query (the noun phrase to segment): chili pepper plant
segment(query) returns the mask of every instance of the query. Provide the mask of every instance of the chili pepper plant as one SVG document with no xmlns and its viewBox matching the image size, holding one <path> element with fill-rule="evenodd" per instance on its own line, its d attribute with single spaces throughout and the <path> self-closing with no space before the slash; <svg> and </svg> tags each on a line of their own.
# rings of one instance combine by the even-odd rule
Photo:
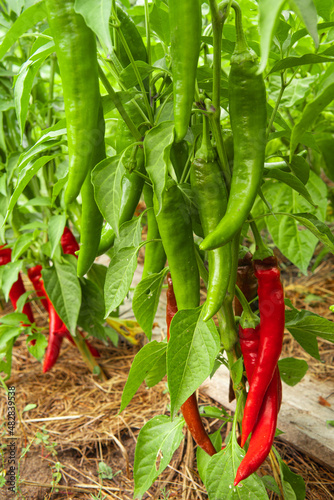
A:
<svg viewBox="0 0 334 500">
<path fill-rule="evenodd" d="M 317 337 L 334 342 L 333 322 L 304 309 L 298 310 L 284 296 L 284 269 L 289 261 L 306 275 L 334 250 L 332 196 L 334 136 L 334 98 L 333 9 L 331 1 L 217 0 L 108 0 L 102 3 L 91 0 L 38 0 L 34 2 L 1 2 L 0 21 L 0 219 L 1 227 L 0 272 L 3 297 L 11 300 L 16 311 L 0 319 L 0 368 L 5 378 L 10 376 L 12 351 L 18 335 L 27 334 L 27 347 L 47 371 L 56 362 L 64 336 L 76 345 L 98 374 L 97 353 L 82 332 L 106 342 L 122 330 L 118 310 L 129 294 L 138 324 L 130 328 L 141 328 L 149 340 L 135 356 L 120 403 L 120 412 L 126 408 L 142 383 L 152 388 L 167 375 L 170 402 L 167 412 L 148 421 L 139 433 L 134 462 L 134 498 L 141 498 L 168 464 L 184 437 L 183 426 L 188 426 L 197 448 L 197 467 L 210 500 L 266 498 L 274 492 L 282 498 L 306 498 L 304 479 L 291 472 L 274 447 L 277 422 L 285 385 L 296 385 L 309 369 L 306 361 L 281 357 L 284 335 L 292 335 L 308 354 L 319 359 Z M 237 401 L 233 418 L 222 408 L 198 407 L 196 391 L 223 363 L 230 371 L 232 397 Z M 152 329 L 161 294 L 167 287 L 166 336 L 162 341 L 152 340 Z M 50 317 L 48 336 L 36 325 L 30 302 L 45 308 Z M 138 251 L 145 247 L 142 278 L 133 291 L 131 286 L 138 264 Z M 219 419 L 220 427 L 213 435 L 208 435 L 202 417 Z M 257 470 L 269 456 L 273 475 L 259 476 Z M 23 289 L 22 274 L 29 276 L 36 295 Z M 222 428 L 230 421 L 233 428 L 222 444 Z M 94 261 L 103 254 L 109 256 L 108 268 Z M 145 200 L 146 209 L 137 216 L 138 201 Z M 205 300 L 200 300 L 201 283 L 206 289 Z"/>
</svg>

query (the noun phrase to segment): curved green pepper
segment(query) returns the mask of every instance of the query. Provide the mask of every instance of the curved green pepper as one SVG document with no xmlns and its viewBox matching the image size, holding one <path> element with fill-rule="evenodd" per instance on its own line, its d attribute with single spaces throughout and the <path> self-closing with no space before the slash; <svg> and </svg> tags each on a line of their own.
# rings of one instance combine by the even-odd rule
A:
<svg viewBox="0 0 334 500">
<path fill-rule="evenodd" d="M 145 246 L 145 251 L 144 266 L 142 275 L 142 279 L 153 273 L 159 273 L 165 265 L 166 261 L 166 254 L 163 246 L 162 241 L 156 241 L 149 243 Z M 153 192 L 152 187 L 146 184 L 143 191 L 146 207 L 148 208 L 147 215 L 147 222 L 148 226 L 147 237 L 147 241 L 152 240 L 161 239 L 153 207 Z"/>
<path fill-rule="evenodd" d="M 200 296 L 200 281 L 195 252 L 191 220 L 188 210 L 181 191 L 173 180 L 169 179 L 166 184 L 166 187 L 162 194 L 162 206 L 159 212 L 159 202 L 154 194 L 154 209 L 159 230 L 168 261 L 169 266 L 172 277 L 178 309 L 189 309 L 198 307 Z"/>
<path fill-rule="evenodd" d="M 186 135 L 189 124 L 195 88 L 196 72 L 199 56 L 201 37 L 201 10 L 199 0 L 169 0 L 169 14 L 171 38 L 171 50 L 173 79 L 174 107 L 174 120 L 175 126 L 176 142 L 182 141 Z"/>
<path fill-rule="evenodd" d="M 116 10 L 117 16 L 120 23 L 120 29 L 126 41 L 134 60 L 139 60 L 143 61 L 148 62 L 148 58 L 146 48 L 142 38 L 135 24 L 131 18 L 127 13 L 120 5 L 117 5 Z M 120 40 L 117 49 L 116 54 L 120 62 L 124 68 L 130 64 L 130 60 L 122 43 Z"/>
<path fill-rule="evenodd" d="M 201 243 L 200 248 L 204 250 L 213 249 L 226 244 L 240 230 L 248 215 L 254 203 L 262 178 L 265 156 L 266 132 L 266 91 L 263 76 L 257 74 L 258 68 L 256 54 L 248 47 L 243 33 L 240 8 L 237 3 L 233 1 L 232 5 L 236 13 L 236 28 L 237 38 L 234 52 L 231 58 L 231 68 L 229 76 L 229 109 L 233 135 L 234 153 L 233 173 L 227 209 L 225 215 L 214 231 L 209 234 Z M 223 6 L 229 3 L 224 1 Z"/>
<path fill-rule="evenodd" d="M 75 12 L 74 8 L 75 0 L 46 0 L 48 22 L 54 39 L 63 87 L 68 140 L 69 160 L 69 179 L 65 194 L 65 205 L 73 202 L 78 195 L 88 172 L 91 168 L 95 144 L 95 136 L 97 125 L 100 95 L 99 91 L 98 70 L 95 35 L 85 23 L 83 17 Z"/>
<path fill-rule="evenodd" d="M 94 261 L 96 256 L 100 240 L 103 221 L 103 217 L 96 203 L 94 195 L 94 188 L 91 179 L 91 168 L 81 188 L 82 206 L 80 245 L 80 250 L 78 255 L 77 274 L 80 277 L 87 273 Z M 105 158 L 105 147 L 104 138 L 105 124 L 103 114 L 102 104 L 100 104 L 98 125 L 99 135 L 98 144 L 96 144 L 92 163 L 92 168 Z"/>
<path fill-rule="evenodd" d="M 203 116 L 203 135 L 201 147 L 196 153 L 194 161 L 191 168 L 191 184 L 198 207 L 202 226 L 205 236 L 215 229 L 218 223 L 222 218 L 226 210 L 227 202 L 227 191 L 223 179 L 223 175 L 216 160 L 216 154 L 210 142 L 208 120 L 207 116 Z M 209 273 L 207 295 L 206 301 L 203 310 L 203 320 L 207 321 L 218 311 L 222 304 L 226 293 L 229 282 L 231 269 L 231 245 L 229 244 L 208 252 Z"/>
</svg>

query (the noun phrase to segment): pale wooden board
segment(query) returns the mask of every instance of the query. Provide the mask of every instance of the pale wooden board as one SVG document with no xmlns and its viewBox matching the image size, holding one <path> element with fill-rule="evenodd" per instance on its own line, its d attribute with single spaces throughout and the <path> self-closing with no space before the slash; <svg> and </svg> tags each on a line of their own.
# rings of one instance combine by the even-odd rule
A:
<svg viewBox="0 0 334 500">
<path fill-rule="evenodd" d="M 307 374 L 301 382 L 294 387 L 290 387 L 283 383 L 283 399 L 278 421 L 278 428 L 285 433 L 279 438 L 292 445 L 321 463 L 334 468 L 334 427 L 326 426 L 326 420 L 334 420 L 334 384 L 326 381 L 318 381 Z M 229 389 L 229 374 L 226 367 L 221 366 L 217 371 L 212 379 L 208 379 L 201 385 L 200 390 L 229 410 L 235 411 L 235 402 L 229 403 L 228 399 Z M 163 289 L 155 319 L 157 325 L 153 331 L 152 339 L 161 340 L 166 334 L 166 320 L 165 316 L 166 306 L 166 293 Z M 120 309 L 120 316 L 127 319 L 135 319 L 130 304 L 134 292 L 130 292 Z M 140 282 L 143 267 L 139 265 L 134 276 L 132 287 Z M 332 397 L 327 398 L 333 407 L 326 407 L 319 404 L 319 396 L 326 398 L 333 393 Z M 108 265 L 108 261 L 100 258 L 98 262 Z"/>
<path fill-rule="evenodd" d="M 278 420 L 278 428 L 285 433 L 279 439 L 291 444 L 301 451 L 307 454 L 319 462 L 334 468 L 334 427 L 326 426 L 326 420 L 334 420 L 334 407 L 326 407 L 319 404 L 319 396 L 328 397 L 334 390 L 333 384 L 325 381 L 318 381 L 307 374 L 302 381 L 295 386 L 291 387 L 283 383 L 283 398 Z M 229 410 L 235 411 L 235 401 L 230 404 L 228 400 L 229 388 L 229 372 L 225 366 L 221 366 L 211 380 L 207 379 L 200 387 L 200 391 L 206 394 Z M 328 400 L 334 402 L 334 396 Z"/>
</svg>

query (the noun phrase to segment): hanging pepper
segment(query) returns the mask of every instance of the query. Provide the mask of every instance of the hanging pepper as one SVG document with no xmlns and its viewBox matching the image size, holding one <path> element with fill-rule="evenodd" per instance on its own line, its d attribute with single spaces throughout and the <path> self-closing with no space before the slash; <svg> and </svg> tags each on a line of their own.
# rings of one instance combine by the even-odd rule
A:
<svg viewBox="0 0 334 500">
<path fill-rule="evenodd" d="M 88 272 L 96 257 L 101 236 L 103 222 L 103 218 L 95 200 L 94 193 L 94 188 L 91 179 L 91 169 L 105 158 L 105 144 L 104 140 L 105 128 L 105 124 L 103 114 L 102 103 L 100 102 L 98 118 L 98 123 L 96 139 L 96 143 L 90 169 L 89 169 L 85 180 L 81 188 L 82 206 L 80 245 L 80 249 L 78 257 L 77 274 L 80 278 Z"/>
<path fill-rule="evenodd" d="M 99 103 L 100 98 L 99 89 L 96 38 L 94 34 L 86 24 L 82 16 L 75 12 L 75 0 L 46 0 L 47 18 L 55 44 L 62 82 L 65 107 L 69 155 L 69 179 L 65 194 L 65 205 L 73 202 L 78 195 L 81 187 L 92 165 L 93 154 L 95 147 L 95 137 L 97 126 Z"/>
<path fill-rule="evenodd" d="M 191 168 L 191 186 L 195 196 L 195 201 L 198 207 L 201 224 L 204 232 L 204 237 L 211 233 L 225 214 L 227 203 L 227 193 L 221 171 L 216 159 L 216 154 L 211 144 L 208 120 L 207 116 L 203 116 L 203 135 L 200 149 L 196 153 L 195 158 Z M 203 308 L 203 320 L 208 321 L 218 311 L 222 304 L 226 293 L 230 278 L 231 264 L 231 244 L 225 246 L 214 250 L 209 250 L 208 255 L 209 272 L 206 303 Z"/>
<path fill-rule="evenodd" d="M 269 257 L 261 261 L 258 260 L 254 261 L 255 275 L 258 281 L 258 289 L 260 320 L 260 340 L 257 359 L 246 402 L 242 424 L 242 433 L 241 446 L 243 447 L 249 435 L 253 430 L 267 389 L 273 377 L 282 348 L 284 329 L 285 309 L 283 287 L 280 278 L 280 272 L 276 257 Z"/>
<path fill-rule="evenodd" d="M 166 188 L 162 195 L 162 206 L 159 213 L 159 204 L 157 199 L 154 195 L 154 209 L 159 230 L 168 261 L 173 282 L 177 304 L 179 310 L 195 308 L 199 306 L 200 292 L 200 281 L 195 252 L 191 219 L 181 191 L 172 179 L 169 179 L 166 184 Z"/>
<path fill-rule="evenodd" d="M 193 438 L 198 445 L 207 453 L 211 456 L 215 454 L 216 451 L 208 435 L 205 430 L 201 417 L 199 413 L 197 401 L 195 393 L 193 393 L 181 407 L 181 410 L 186 423 Z M 168 285 L 167 294 L 167 307 L 166 311 L 167 331 L 167 342 L 170 338 L 170 324 L 172 319 L 178 310 L 174 292 L 172 279 L 170 273 L 168 273 L 167 278 Z"/>
<path fill-rule="evenodd" d="M 234 157 L 233 172 L 228 203 L 225 215 L 214 230 L 206 237 L 200 245 L 201 250 L 213 249 L 224 245 L 231 240 L 236 233 L 240 230 L 248 215 L 253 205 L 261 182 L 264 167 L 266 136 L 266 93 L 264 81 L 262 75 L 257 74 L 258 67 L 256 54 L 248 46 L 243 31 L 240 6 L 233 0 L 232 5 L 236 15 L 236 40 L 235 49 L 231 59 L 231 67 L 229 77 L 229 108 L 234 147 Z M 225 1 L 220 4 L 221 10 L 231 2 Z"/>
<path fill-rule="evenodd" d="M 201 10 L 199 0 L 169 0 L 169 14 L 171 41 L 172 70 L 173 74 L 174 112 L 174 118 L 176 142 L 183 141 L 188 129 L 194 97 L 196 74 L 200 48 L 201 36 Z"/>
<path fill-rule="evenodd" d="M 159 273 L 165 265 L 166 261 L 166 256 L 162 241 L 155 241 L 148 243 L 145 247 L 145 251 L 144 266 L 142 275 L 142 279 L 153 273 Z M 154 240 L 161 240 L 160 235 L 156 219 L 153 208 L 153 191 L 151 186 L 145 185 L 143 190 L 144 194 L 145 203 L 148 210 L 147 212 L 147 223 L 148 227 L 147 236 L 147 241 Z"/>
<path fill-rule="evenodd" d="M 14 309 L 17 310 L 17 303 L 19 299 L 26 291 L 22 278 L 21 273 L 19 272 L 17 281 L 13 284 L 10 290 L 9 294 L 9 298 L 11 302 Z M 8 264 L 11 260 L 11 249 L 2 245 L 0 248 L 0 266 Z M 35 321 L 33 313 L 31 307 L 30 303 L 26 303 L 23 308 L 22 312 L 27 316 L 30 323 L 33 324 Z M 24 324 L 21 326 L 30 326 Z M 32 341 L 34 343 L 36 342 Z"/>
<path fill-rule="evenodd" d="M 64 254 L 70 254 L 76 256 L 75 252 L 79 251 L 80 248 L 78 243 L 75 237 L 70 229 L 66 226 L 65 227 L 63 233 L 61 237 L 61 244 Z"/>
</svg>

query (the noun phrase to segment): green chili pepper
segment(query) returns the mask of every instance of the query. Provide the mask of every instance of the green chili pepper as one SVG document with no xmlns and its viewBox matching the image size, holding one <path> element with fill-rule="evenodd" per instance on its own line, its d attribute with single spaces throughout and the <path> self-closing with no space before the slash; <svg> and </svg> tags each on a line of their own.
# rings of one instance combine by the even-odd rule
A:
<svg viewBox="0 0 334 500">
<path fill-rule="evenodd" d="M 210 142 L 210 134 L 208 122 L 208 118 L 204 115 L 203 120 L 203 136 L 200 149 L 196 152 L 195 159 L 191 168 L 191 185 L 194 193 L 198 208 L 202 226 L 205 236 L 215 229 L 218 223 L 225 214 L 227 203 L 227 191 L 223 179 L 223 175 L 217 162 L 216 158 L 216 154 Z M 208 252 L 209 276 L 208 283 L 207 298 L 204 307 L 203 321 L 209 320 L 218 311 L 222 304 L 226 293 L 229 282 L 231 269 L 231 244 Z"/>
<path fill-rule="evenodd" d="M 174 288 L 178 309 L 189 309 L 198 307 L 200 295 L 200 286 L 199 275 L 195 253 L 191 220 L 186 203 L 183 198 L 182 192 L 173 180 L 169 179 L 166 184 L 166 187 L 162 195 L 162 206 L 159 212 L 159 202 L 154 194 L 154 208 L 160 234 L 167 257 L 170 270 L 174 284 Z"/>
<path fill-rule="evenodd" d="M 186 135 L 190 119 L 195 88 L 196 72 L 199 56 L 201 37 L 201 10 L 199 0 L 169 0 L 169 14 L 171 38 L 171 48 L 173 80 L 174 106 L 174 120 L 175 126 L 176 142 L 182 141 Z"/>
<path fill-rule="evenodd" d="M 145 246 L 145 253 L 144 266 L 142 275 L 142 279 L 153 273 L 159 273 L 165 265 L 166 261 L 166 256 L 162 241 L 156 241 L 149 243 Z M 161 239 L 153 207 L 153 192 L 152 187 L 146 184 L 143 191 L 146 207 L 148 208 L 147 215 L 147 222 L 148 226 L 147 237 L 147 241 Z"/>
<path fill-rule="evenodd" d="M 105 147 L 104 136 L 105 126 L 103 114 L 102 104 L 100 104 L 98 125 L 99 129 L 99 136 L 96 136 L 97 143 L 95 146 L 94 154 L 92 163 L 92 167 L 88 173 L 81 189 L 82 205 L 81 230 L 80 241 L 81 245 L 78 257 L 77 272 L 78 276 L 81 277 L 88 272 L 96 257 L 101 235 L 102 226 L 103 222 L 103 218 L 96 203 L 94 195 L 94 188 L 91 179 L 91 172 L 92 168 L 105 158 Z"/>
<path fill-rule="evenodd" d="M 101 234 L 101 238 L 99 244 L 99 246 L 97 252 L 97 256 L 99 256 L 106 253 L 113 245 L 115 240 L 115 233 L 111 226 L 106 222 L 103 226 Z"/>
<path fill-rule="evenodd" d="M 234 52 L 231 58 L 231 68 L 229 76 L 229 107 L 234 147 L 234 157 L 233 172 L 227 209 L 225 215 L 214 231 L 209 234 L 201 243 L 200 248 L 204 250 L 213 249 L 225 245 L 241 228 L 253 206 L 262 177 L 265 157 L 266 129 L 266 92 L 263 77 L 257 74 L 258 69 L 256 54 L 247 46 L 242 27 L 240 6 L 233 0 L 232 5 L 236 13 L 236 30 L 237 38 Z M 227 1 L 220 5 L 227 6 Z"/>
<path fill-rule="evenodd" d="M 82 16 L 74 11 L 75 0 L 46 0 L 48 22 L 54 39 L 63 87 L 69 152 L 69 179 L 65 194 L 65 204 L 71 203 L 76 198 L 92 164 L 95 136 L 97 125 L 100 94 L 99 93 L 98 68 L 96 50 L 96 42 L 94 33 L 87 27 Z"/>
<path fill-rule="evenodd" d="M 129 15 L 125 12 L 119 4 L 116 8 L 116 12 L 120 25 L 120 29 L 127 43 L 129 49 L 135 61 L 138 60 L 148 62 L 148 58 L 146 48 L 142 38 L 135 24 Z M 125 49 L 120 40 L 117 47 L 116 54 L 120 62 L 125 69 L 130 63 L 130 61 Z M 117 37 L 117 31 L 116 34 Z"/>
</svg>

